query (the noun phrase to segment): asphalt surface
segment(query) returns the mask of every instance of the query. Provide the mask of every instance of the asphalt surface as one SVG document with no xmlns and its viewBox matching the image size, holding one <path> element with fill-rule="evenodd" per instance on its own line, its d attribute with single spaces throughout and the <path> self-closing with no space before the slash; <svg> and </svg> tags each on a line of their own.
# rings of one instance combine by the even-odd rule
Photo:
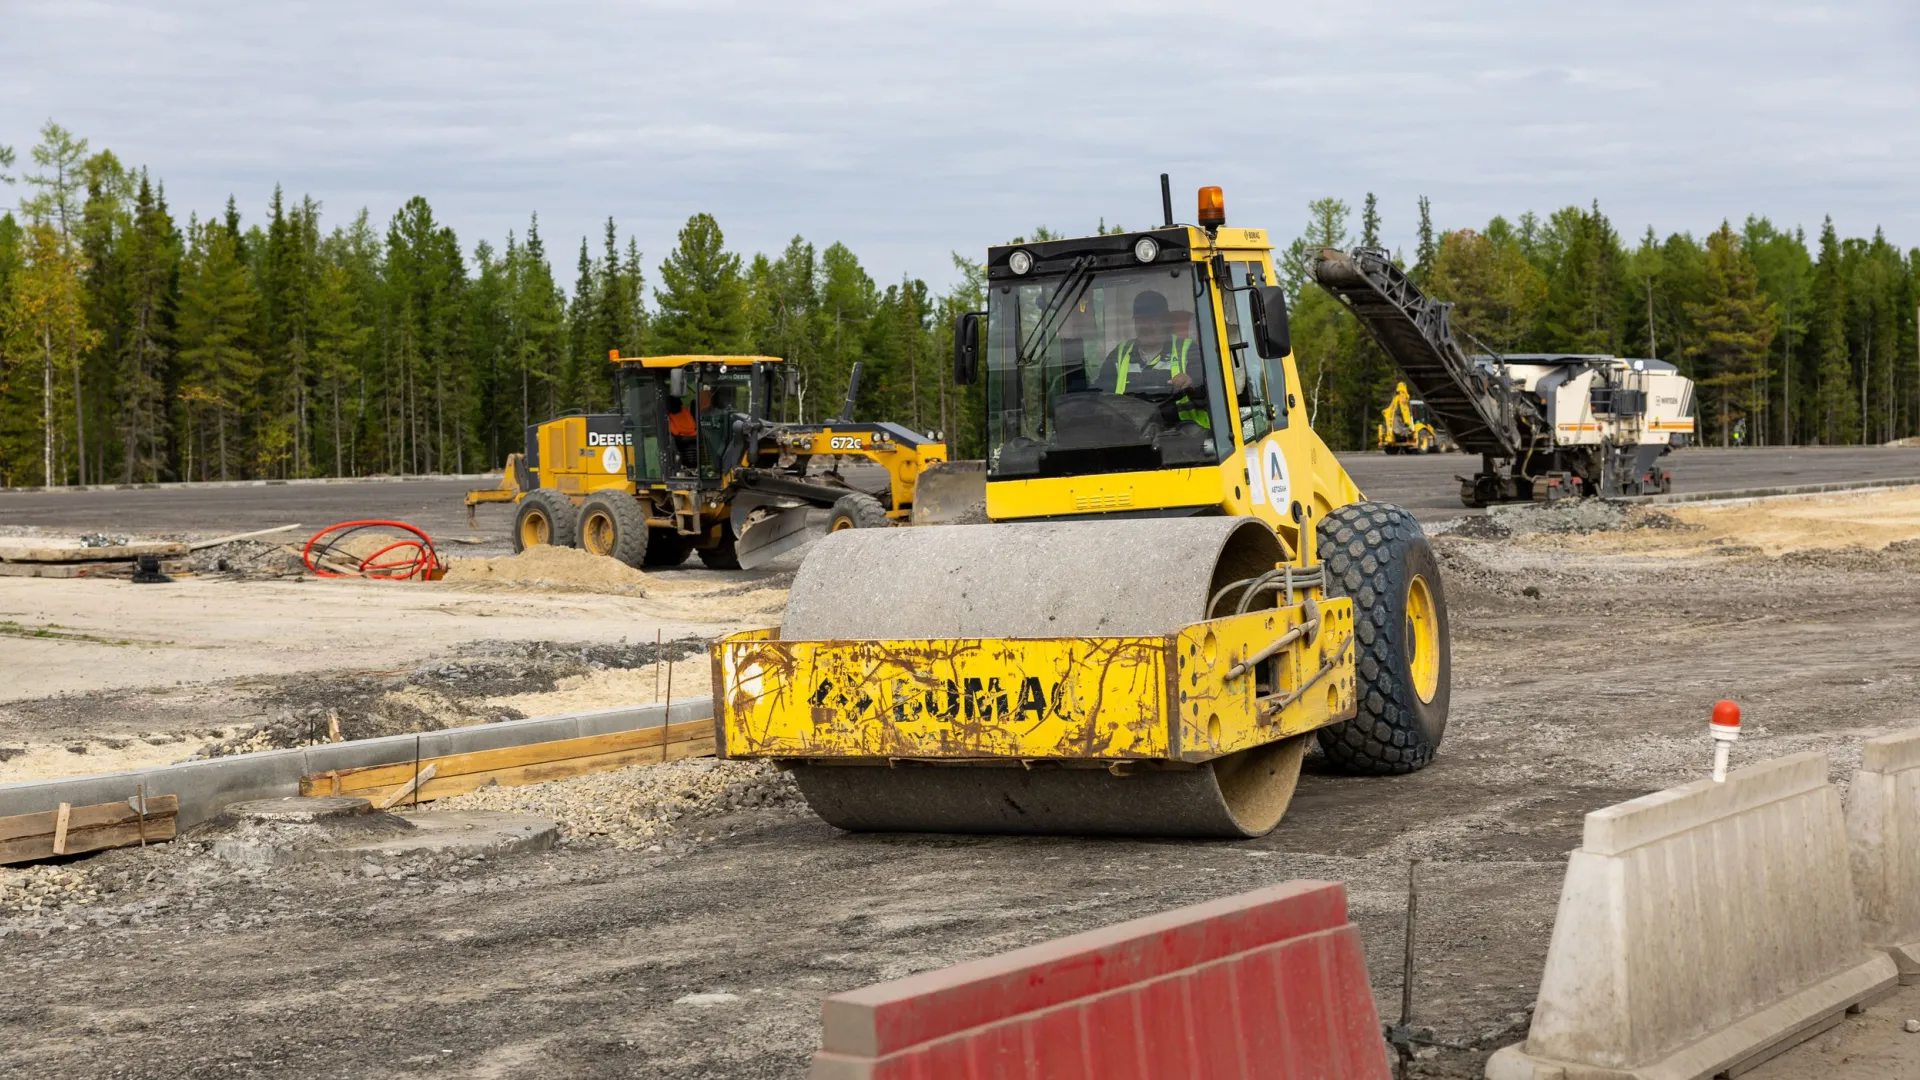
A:
<svg viewBox="0 0 1920 1080">
<path fill-rule="evenodd" d="M 499 505 L 479 507 L 477 532 L 467 526 L 462 497 L 469 488 L 488 485 L 487 481 L 445 479 L 252 486 L 195 486 L 160 489 L 29 492 L 0 491 L 0 525 L 131 533 L 230 533 L 297 523 L 313 531 L 337 521 L 361 518 L 390 518 L 411 522 L 439 538 L 506 536 L 512 508 Z M 1673 491 L 1683 493 L 1920 476 L 1920 447 L 1803 448 L 1687 449 L 1661 459 L 1673 476 Z M 1456 476 L 1473 471 L 1478 463 L 1467 455 L 1392 456 L 1371 452 L 1340 454 L 1340 459 L 1367 496 L 1405 506 L 1425 521 L 1469 514 L 1459 503 Z"/>
<path fill-rule="evenodd" d="M 1761 487 L 1812 485 L 1857 480 L 1920 478 L 1920 447 L 1770 447 L 1733 449 L 1694 448 L 1677 451 L 1661 459 L 1659 465 L 1672 473 L 1672 490 L 1676 493 L 1731 491 Z M 1341 461 L 1367 497 L 1402 505 L 1425 521 L 1473 513 L 1460 504 L 1456 477 L 1477 471 L 1478 459 L 1462 454 L 1404 456 L 1373 452 L 1340 454 Z"/>
</svg>

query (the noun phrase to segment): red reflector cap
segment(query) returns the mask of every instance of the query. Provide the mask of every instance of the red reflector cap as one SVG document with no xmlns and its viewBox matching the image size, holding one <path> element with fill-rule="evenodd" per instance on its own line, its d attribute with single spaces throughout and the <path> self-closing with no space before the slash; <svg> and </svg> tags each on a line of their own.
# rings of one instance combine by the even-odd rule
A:
<svg viewBox="0 0 1920 1080">
<path fill-rule="evenodd" d="M 1713 705 L 1710 723 L 1716 727 L 1735 728 L 1740 727 L 1740 709 L 1736 703 L 1727 699 L 1721 699 Z"/>
</svg>

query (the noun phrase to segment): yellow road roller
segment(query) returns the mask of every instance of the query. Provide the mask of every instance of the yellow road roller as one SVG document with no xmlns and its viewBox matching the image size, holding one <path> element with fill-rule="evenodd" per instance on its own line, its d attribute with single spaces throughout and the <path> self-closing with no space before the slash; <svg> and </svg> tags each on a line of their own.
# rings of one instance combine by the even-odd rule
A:
<svg viewBox="0 0 1920 1080">
<path fill-rule="evenodd" d="M 1431 761 L 1446 726 L 1450 677 L 1446 604 L 1437 564 L 1421 528 L 1403 508 L 1366 501 L 1308 421 L 1266 231 L 1227 226 L 1220 188 L 1200 188 L 1196 224 L 1175 224 L 1163 176 L 1163 228 L 990 248 L 987 309 L 955 320 L 955 381 L 986 383 L 986 523 L 836 532 L 819 541 L 799 568 L 780 626 L 728 635 L 712 647 L 718 752 L 725 758 L 770 760 L 789 770 L 818 816 L 845 830 L 1255 837 L 1274 829 L 1290 800 L 1311 738 L 1334 766 L 1362 774 L 1410 773 Z"/>
</svg>

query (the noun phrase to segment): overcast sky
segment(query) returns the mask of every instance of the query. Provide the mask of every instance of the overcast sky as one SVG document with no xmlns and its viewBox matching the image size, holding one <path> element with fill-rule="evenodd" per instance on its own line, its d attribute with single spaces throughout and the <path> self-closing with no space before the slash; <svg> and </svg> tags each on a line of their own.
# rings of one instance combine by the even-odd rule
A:
<svg viewBox="0 0 1920 1080">
<path fill-rule="evenodd" d="M 1158 220 L 1157 174 L 1170 171 L 1183 220 L 1200 183 L 1224 185 L 1230 221 L 1296 236 L 1311 197 L 1379 195 L 1389 245 L 1411 249 L 1417 196 L 1431 197 L 1438 227 L 1480 226 L 1491 216 L 1599 200 L 1621 233 L 1703 231 L 1754 212 L 1814 231 L 1828 212 L 1845 235 L 1881 227 L 1903 247 L 1920 242 L 1920 1 L 1783 4 L 1761 0 L 1336 2 L 832 4 L 780 3 L 233 3 L 0 0 L 0 140 L 26 155 L 48 117 L 164 178 L 175 213 L 217 211 L 230 192 L 256 221 L 276 184 L 320 199 L 334 224 L 364 205 L 381 224 L 407 196 L 423 194 L 467 247 L 523 230 L 535 210 L 564 282 L 581 235 L 598 236 L 607 215 L 640 240 L 650 272 L 690 212 L 714 212 L 737 251 L 778 250 L 791 235 L 849 244 L 883 285 L 905 273 L 947 285 L 950 249 L 973 252 L 1039 224 L 1084 233 L 1100 218 L 1138 228 Z"/>
</svg>

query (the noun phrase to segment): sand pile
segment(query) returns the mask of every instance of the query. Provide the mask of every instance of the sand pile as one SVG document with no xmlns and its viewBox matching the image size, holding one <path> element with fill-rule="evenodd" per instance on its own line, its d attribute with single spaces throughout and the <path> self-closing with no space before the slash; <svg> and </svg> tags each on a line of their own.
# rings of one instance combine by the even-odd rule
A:
<svg viewBox="0 0 1920 1080">
<path fill-rule="evenodd" d="M 445 582 L 468 586 L 614 592 L 632 595 L 646 595 L 647 575 L 612 558 L 594 555 L 575 548 L 542 545 L 528 548 L 517 555 L 488 558 L 449 558 Z"/>
<path fill-rule="evenodd" d="M 1675 504 L 1658 508 L 1636 507 L 1623 530 L 1564 538 L 1566 547 L 1602 547 L 1625 552 L 1670 555 L 1763 555 L 1773 557 L 1796 551 L 1823 551 L 1857 548 L 1880 553 L 1895 544 L 1920 539 L 1920 486 L 1702 504 Z"/>
</svg>

